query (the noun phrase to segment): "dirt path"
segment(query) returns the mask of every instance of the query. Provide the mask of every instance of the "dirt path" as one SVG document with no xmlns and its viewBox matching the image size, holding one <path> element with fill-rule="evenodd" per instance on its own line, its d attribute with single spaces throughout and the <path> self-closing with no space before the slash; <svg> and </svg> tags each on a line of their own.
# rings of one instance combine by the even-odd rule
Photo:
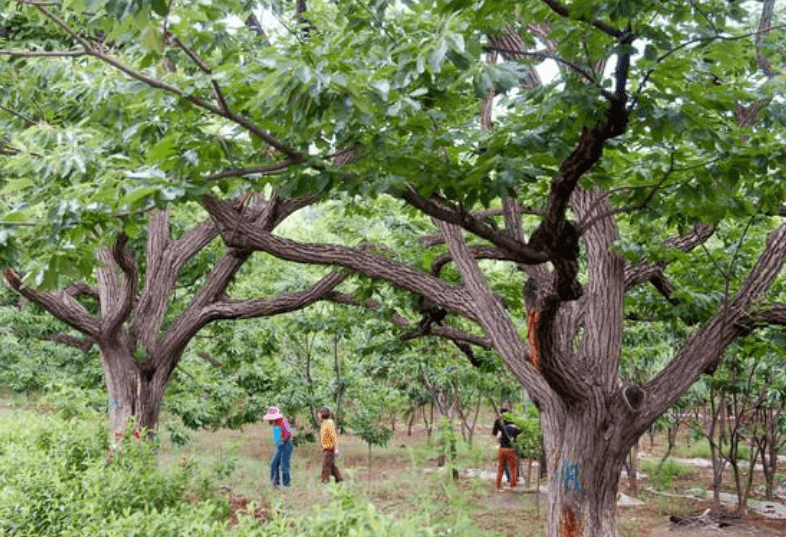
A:
<svg viewBox="0 0 786 537">
<path fill-rule="evenodd" d="M 760 502 L 749 500 L 752 515 L 748 518 L 723 518 L 722 525 L 715 523 L 703 524 L 684 521 L 681 525 L 668 521 L 659 526 L 639 529 L 638 537 L 786 537 L 786 505 L 775 502 Z M 538 494 L 522 484 L 515 490 L 506 489 L 505 493 L 491 497 L 490 501 L 506 504 L 511 507 L 517 506 L 522 500 L 522 495 L 528 497 L 526 501 L 533 502 Z M 496 472 L 478 469 L 464 469 L 463 476 L 493 482 L 496 478 Z M 619 506 L 624 509 L 647 508 L 647 504 L 620 493 Z M 736 496 L 729 494 L 722 494 L 722 500 L 730 506 L 736 506 Z M 664 496 L 694 501 L 702 499 L 698 497 L 660 493 Z M 540 490 L 544 510 L 546 505 L 546 487 L 541 483 Z M 710 511 L 705 506 L 703 511 Z M 772 507 L 768 511 L 767 506 Z"/>
<path fill-rule="evenodd" d="M 677 526 L 671 523 L 665 524 L 664 526 L 653 529 L 648 535 L 648 537 L 784 537 L 786 529 L 772 529 L 755 525 L 745 522 L 740 522 L 740 524 L 721 528 L 714 527 L 682 526 Z"/>
</svg>

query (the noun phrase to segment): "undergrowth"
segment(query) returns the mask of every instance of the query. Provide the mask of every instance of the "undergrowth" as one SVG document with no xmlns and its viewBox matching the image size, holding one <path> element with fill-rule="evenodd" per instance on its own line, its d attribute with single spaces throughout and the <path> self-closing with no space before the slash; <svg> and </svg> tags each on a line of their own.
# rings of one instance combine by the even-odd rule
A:
<svg viewBox="0 0 786 537">
<path fill-rule="evenodd" d="M 475 536 L 479 531 L 466 516 L 460 514 L 445 520 L 426 508 L 403 519 L 385 513 L 344 484 L 325 487 L 310 514 L 284 514 L 269 505 L 258 506 L 222 491 L 219 486 L 237 467 L 237 460 L 228 452 L 216 464 L 207 465 L 185 458 L 178 464 L 161 467 L 158 460 L 159 444 L 127 437 L 118 451 L 111 450 L 104 417 L 87 406 L 77 413 L 71 403 L 68 413 L 20 411 L 0 416 L 0 526 L 1 535 L 21 537 L 129 537 L 170 536 L 209 537 L 230 535 L 234 537 L 341 536 L 371 537 L 384 536 L 408 537 Z M 468 501 L 451 492 L 457 503 Z"/>
<path fill-rule="evenodd" d="M 641 463 L 642 470 L 649 475 L 652 482 L 656 489 L 665 491 L 674 489 L 674 479 L 685 479 L 693 476 L 696 470 L 690 466 L 678 462 L 671 459 L 667 459 L 663 461 L 656 461 L 648 460 Z"/>
</svg>

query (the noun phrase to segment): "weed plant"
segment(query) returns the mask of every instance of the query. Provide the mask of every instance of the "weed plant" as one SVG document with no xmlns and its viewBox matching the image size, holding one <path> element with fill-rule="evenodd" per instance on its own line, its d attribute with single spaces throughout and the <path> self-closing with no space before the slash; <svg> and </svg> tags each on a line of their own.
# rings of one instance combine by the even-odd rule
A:
<svg viewBox="0 0 786 537">
<path fill-rule="evenodd" d="M 661 462 L 648 460 L 642 463 L 642 470 L 649 475 L 652 482 L 656 489 L 666 491 L 674 490 L 674 483 L 675 479 L 684 479 L 689 478 L 694 475 L 695 469 L 689 466 L 670 459 Z"/>
<path fill-rule="evenodd" d="M 672 456 L 680 458 L 694 458 L 711 459 L 711 452 L 708 441 L 705 439 L 691 442 L 690 446 L 686 445 L 677 445 L 672 452 Z"/>
</svg>

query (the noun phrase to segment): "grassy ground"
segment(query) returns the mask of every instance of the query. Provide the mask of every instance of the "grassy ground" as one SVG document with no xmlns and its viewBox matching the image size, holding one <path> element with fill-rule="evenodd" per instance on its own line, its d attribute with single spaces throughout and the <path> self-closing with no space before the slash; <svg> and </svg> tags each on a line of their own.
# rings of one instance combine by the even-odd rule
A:
<svg viewBox="0 0 786 537">
<path fill-rule="evenodd" d="M 341 454 L 338 464 L 346 479 L 346 485 L 360 495 L 369 499 L 379 510 L 397 517 L 405 517 L 414 512 L 425 513 L 433 520 L 455 520 L 457 524 L 468 519 L 483 531 L 484 537 L 523 535 L 537 537 L 546 535 L 546 498 L 522 487 L 518 492 L 495 493 L 493 481 L 488 478 L 461 477 L 454 483 L 436 465 L 438 450 L 422 428 L 416 427 L 411 435 L 397 430 L 387 447 L 370 449 L 361 439 L 349 433 L 341 434 Z M 324 503 L 327 495 L 319 480 L 322 456 L 319 447 L 313 443 L 295 447 L 292 463 L 292 487 L 287 490 L 272 490 L 268 483 L 269 461 L 273 451 L 268 427 L 260 424 L 237 431 L 199 432 L 184 449 L 167 446 L 162 452 L 161 465 L 182 464 L 185 459 L 197 463 L 193 467 L 224 473 L 223 486 L 276 512 L 294 515 L 310 513 L 314 506 Z M 712 505 L 706 500 L 688 500 L 640 492 L 639 497 L 647 503 L 642 507 L 620 507 L 617 513 L 620 537 L 648 537 L 665 528 L 671 514 L 699 514 Z M 496 449 L 489 427 L 478 426 L 472 446 L 462 442 L 459 449 L 459 467 L 494 472 L 496 467 Z M 707 471 L 677 467 L 662 485 L 676 492 L 698 487 L 711 488 L 711 478 Z M 776 533 L 762 533 L 758 535 L 786 535 L 786 525 L 751 515 L 749 523 L 772 528 Z M 655 460 L 664 452 L 658 440 L 651 450 L 647 440 L 644 451 Z M 620 490 L 629 493 L 627 480 L 622 480 Z M 644 480 L 640 485 L 640 491 L 652 484 Z M 726 478 L 727 491 L 732 482 Z"/>
<path fill-rule="evenodd" d="M 361 439 L 348 432 L 340 435 L 342 457 L 337 461 L 346 479 L 346 486 L 375 505 L 378 510 L 399 518 L 407 518 L 413 513 L 424 514 L 434 521 L 455 521 L 457 525 L 470 521 L 487 537 L 522 535 L 537 537 L 546 536 L 546 501 L 529 487 L 519 487 L 519 491 L 496 494 L 491 478 L 462 477 L 454 483 L 437 466 L 438 448 L 422 427 L 415 426 L 411 435 L 405 430 L 397 430 L 387 447 L 370 449 Z M 292 464 L 293 486 L 287 490 L 273 490 L 269 484 L 269 461 L 273 453 L 270 429 L 263 423 L 237 431 L 203 431 L 196 433 L 185 447 L 176 447 L 165 441 L 159 462 L 163 470 L 170 466 L 186 464 L 196 472 L 219 476 L 223 489 L 263 506 L 266 512 L 295 515 L 311 513 L 314 507 L 325 503 L 328 494 L 319 481 L 322 456 L 319 446 L 312 443 L 295 447 Z M 665 438 L 658 434 L 652 446 L 646 436 L 641 441 L 642 462 L 641 470 L 651 475 L 639 483 L 639 498 L 646 503 L 642 506 L 617 508 L 618 531 L 621 537 L 658 537 L 666 531 L 669 537 L 680 537 L 669 525 L 669 516 L 675 514 L 699 514 L 712 507 L 711 501 L 670 497 L 646 492 L 646 488 L 656 485 L 663 491 L 678 494 L 695 488 L 711 489 L 711 471 L 671 461 L 658 468 L 658 462 L 666 451 Z M 490 433 L 492 419 L 487 419 L 477 426 L 472 446 L 459 442 L 458 468 L 480 470 L 490 477 L 496 469 L 496 445 Z M 750 515 L 739 535 L 763 537 L 786 536 L 786 522 Z M 671 454 L 676 458 L 706 458 L 709 452 L 705 442 L 689 441 L 684 430 Z M 26 402 L 1 397 L 0 414 L 14 412 L 17 406 L 26 407 Z M 732 477 L 727 470 L 722 491 L 734 493 Z M 755 479 L 754 497 L 760 497 L 762 479 L 759 474 Z M 620 492 L 630 493 L 630 484 L 626 478 L 620 482 Z M 689 529 L 685 536 L 695 537 L 700 534 Z M 781 478 L 786 475 L 786 467 L 780 467 Z M 727 531 L 725 537 L 734 535 Z"/>
<path fill-rule="evenodd" d="M 546 535 L 546 499 L 527 486 L 519 487 L 517 492 L 496 493 L 491 476 L 496 470 L 496 445 L 484 420 L 480 422 L 472 446 L 459 442 L 458 468 L 483 471 L 485 477 L 461 477 L 454 483 L 436 463 L 440 450 L 421 427 L 415 427 L 411 435 L 399 429 L 386 447 L 370 449 L 361 439 L 348 432 L 341 435 L 341 456 L 338 463 L 346 479 L 345 485 L 361 498 L 367 498 L 378 510 L 400 519 L 408 519 L 416 512 L 434 522 L 448 522 L 457 527 L 472 523 L 484 537 L 519 536 L 540 537 Z M 185 447 L 177 447 L 166 441 L 160 453 L 160 466 L 165 471 L 169 466 L 186 464 L 195 472 L 204 473 L 206 486 L 214 486 L 214 475 L 219 475 L 222 490 L 262 506 L 264 512 L 273 516 L 311 514 L 315 506 L 325 505 L 330 492 L 319 483 L 322 455 L 318 446 L 312 443 L 296 447 L 293 455 L 292 488 L 274 491 L 269 484 L 269 461 L 273 453 L 270 429 L 263 423 L 237 431 L 198 431 Z M 671 461 L 656 471 L 657 463 L 665 452 L 665 439 L 658 436 L 651 447 L 647 437 L 642 439 L 641 449 L 645 457 L 640 468 L 651 475 L 639 483 L 639 498 L 645 502 L 643 506 L 617 508 L 619 537 L 699 537 L 703 535 L 690 527 L 681 534 L 669 527 L 669 517 L 674 514 L 700 514 L 713 505 L 706 499 L 693 500 L 649 493 L 644 490 L 656 483 L 661 490 L 678 494 L 694 488 L 711 489 L 711 472 Z M 741 526 L 712 537 L 765 537 L 786 536 L 786 521 L 767 520 L 752 514 Z M 705 446 L 682 435 L 672 456 L 682 458 L 703 458 Z M 726 474 L 723 491 L 734 492 L 731 476 Z M 14 404 L 0 405 L 0 413 L 14 412 Z M 630 493 L 628 479 L 620 482 L 620 492 Z M 781 468 L 781 475 L 786 475 L 786 468 Z"/>
</svg>

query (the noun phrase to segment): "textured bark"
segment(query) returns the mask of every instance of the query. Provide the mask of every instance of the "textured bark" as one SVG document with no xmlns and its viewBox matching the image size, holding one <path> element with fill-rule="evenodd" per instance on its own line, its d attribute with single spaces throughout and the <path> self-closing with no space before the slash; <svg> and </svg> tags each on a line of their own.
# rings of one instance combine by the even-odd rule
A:
<svg viewBox="0 0 786 537">
<path fill-rule="evenodd" d="M 626 453 L 620 441 L 620 424 L 609 421 L 607 416 L 596 416 L 597 403 L 603 403 L 597 399 L 582 412 L 576 410 L 562 414 L 562 420 L 548 413 L 542 417 L 545 436 L 551 439 L 546 446 L 549 456 L 549 474 L 548 515 L 550 535 L 565 537 L 589 536 L 598 537 L 616 537 L 616 495 L 618 491 L 619 476 Z"/>
<path fill-rule="evenodd" d="M 218 261 L 193 299 L 167 328 L 164 323 L 174 289 L 183 268 L 188 261 L 218 236 L 218 229 L 210 219 L 195 226 L 178 238 L 171 238 L 168 217 L 165 212 L 156 212 L 151 217 L 146 246 L 146 271 L 141 292 L 137 294 L 136 287 L 139 276 L 133 254 L 126 246 L 126 237 L 120 235 L 113 248 L 98 250 L 96 266 L 97 289 L 79 283 L 61 291 L 42 292 L 23 284 L 21 277 L 10 269 L 5 274 L 7 283 L 23 296 L 40 305 L 59 319 L 84 334 L 86 341 L 96 342 L 100 348 L 108 394 L 108 413 L 114 441 L 122 437 L 125 427 L 144 428 L 153 433 L 157 425 L 164 390 L 188 343 L 205 324 L 218 319 L 253 318 L 289 312 L 326 298 L 347 276 L 332 271 L 311 287 L 298 292 L 277 296 L 234 301 L 225 294 L 228 284 L 251 253 L 230 248 Z M 315 201 L 313 197 L 288 200 L 260 198 L 247 207 L 234 202 L 232 210 L 260 229 L 271 230 L 291 213 Z M 78 299 L 82 295 L 99 296 L 99 312 L 91 312 Z"/>
<path fill-rule="evenodd" d="M 392 283 L 476 324 L 482 334 L 466 336 L 462 341 L 491 346 L 540 406 L 549 468 L 549 536 L 610 536 L 616 533 L 614 502 L 623 460 L 640 435 L 703 374 L 714 372 L 727 346 L 762 323 L 786 324 L 786 307 L 766 303 L 766 294 L 786 260 L 786 226 L 774 230 L 749 278 L 711 319 L 700 326 L 664 369 L 643 386 L 620 387 L 618 375 L 622 336 L 623 293 L 649 280 L 665 295 L 672 293 L 661 263 L 644 263 L 628 268 L 610 249 L 617 236 L 614 210 L 604 192 L 582 189 L 581 180 L 599 161 L 609 140 L 625 133 L 628 121 L 627 80 L 634 34 L 581 14 L 572 20 L 614 38 L 617 63 L 613 89 L 598 88 L 608 107 L 606 116 L 576 132 L 577 141 L 552 178 L 540 225 L 528 240 L 522 235 L 513 196 L 505 201 L 505 230 L 436 194 L 424 198 L 412 187 L 390 193 L 434 219 L 450 252 L 429 272 L 394 262 L 368 248 L 299 243 L 273 234 L 277 222 L 310 200 L 262 200 L 249 206 L 206 197 L 202 203 L 212 218 L 178 239 L 171 238 L 165 213 L 154 215 L 148 236 L 146 280 L 138 297 L 136 267 L 121 237 L 113 249 L 101 252 L 98 273 L 101 315 L 89 312 L 70 290 L 44 294 L 22 286 L 16 273 L 5 274 L 10 285 L 101 345 L 111 397 L 117 397 L 116 424 L 133 415 L 143 424 L 156 422 L 155 393 L 166 384 L 186 344 L 201 327 L 212 320 L 259 316 L 284 312 L 326 297 L 342 301 L 332 290 L 344 277 L 331 273 L 311 289 L 289 296 L 234 302 L 223 295 L 226 287 L 253 250 L 263 251 L 293 262 L 335 266 Z M 511 261 L 537 284 L 532 298 L 529 341 L 524 340 L 506 308 L 490 289 L 476 260 L 483 258 Z M 167 329 L 162 326 L 172 288 L 184 264 L 219 233 L 228 249 L 181 315 Z M 202 109 L 235 122 L 288 158 L 265 168 L 248 169 L 245 173 L 268 173 L 304 162 L 306 157 L 242 115 L 231 112 L 214 82 L 218 106 L 160 83 L 155 86 L 175 94 Z M 524 40 L 506 29 L 488 41 L 504 58 L 525 58 Z M 685 250 L 701 243 L 713 230 L 699 225 L 693 233 L 667 245 Z M 740 127 L 750 126 L 767 103 L 765 99 L 736 110 Z M 441 265 L 452 261 L 464 280 L 457 284 L 439 279 Z M 557 49 L 546 23 L 528 27 L 551 51 Z M 765 0 L 757 46 L 769 31 L 773 0 Z M 543 0 L 556 17 L 571 18 L 570 7 L 554 0 Z M 336 153 L 334 163 L 352 162 L 356 154 L 352 146 Z M 483 107 L 482 126 L 491 128 L 493 109 L 488 98 Z M 579 245 L 586 258 L 587 282 L 579 284 Z M 560 66 L 593 81 L 592 74 L 561 61 Z M 759 65 L 771 77 L 771 65 L 759 46 Z M 206 179 L 243 175 L 237 170 L 222 170 Z M 90 49 L 86 52 L 103 61 L 110 59 L 102 51 Z M 127 75 L 151 85 L 156 82 L 126 70 Z M 464 232 L 473 234 L 473 245 L 465 243 Z M 525 83 L 538 84 L 531 75 Z"/>
<path fill-rule="evenodd" d="M 392 282 L 399 287 L 430 298 L 444 308 L 472 319 L 475 315 L 468 302 L 469 296 L 461 286 L 447 284 L 440 279 L 408 266 L 385 258 L 369 251 L 332 244 L 306 244 L 280 237 L 253 224 L 231 209 L 230 204 L 211 198 L 204 198 L 204 205 L 215 221 L 228 245 L 243 250 L 261 250 L 294 263 L 333 265 L 344 267 L 371 277 Z"/>
<path fill-rule="evenodd" d="M 169 379 L 163 370 L 151 371 L 135 361 L 128 349 L 121 345 L 102 344 L 101 349 L 103 360 L 105 379 L 109 399 L 108 406 L 109 421 L 114 444 L 119 445 L 127 428 L 136 429 L 142 428 L 153 434 L 157 426 L 164 390 Z"/>
<path fill-rule="evenodd" d="M 613 535 L 615 531 L 615 500 L 621 467 L 632 446 L 653 421 L 710 367 L 716 363 L 723 349 L 735 338 L 750 332 L 761 321 L 778 322 L 784 318 L 784 308 L 777 304 L 764 307 L 761 298 L 780 271 L 786 257 L 786 225 L 773 232 L 752 275 L 726 307 L 699 329 L 661 374 L 642 387 L 621 387 L 618 380 L 622 327 L 622 296 L 632 284 L 631 274 L 640 274 L 635 283 L 648 282 L 652 274 L 641 266 L 631 269 L 609 248 L 618 236 L 608 201 L 602 192 L 590 192 L 576 187 L 571 196 L 572 208 L 580 219 L 598 207 L 609 209 L 607 218 L 599 219 L 582 235 L 589 276 L 580 299 L 567 302 L 555 300 L 556 276 L 540 268 L 530 271 L 547 277 L 537 289 L 543 313 L 537 330 L 542 369 L 541 373 L 527 361 L 532 348 L 520 335 L 504 307 L 489 288 L 477 262 L 477 250 L 465 244 L 462 228 L 453 223 L 434 219 L 464 280 L 461 285 L 448 285 L 431 274 L 396 263 L 365 250 L 339 246 L 298 243 L 253 227 L 225 203 L 207 199 L 206 204 L 226 241 L 236 248 L 262 250 L 290 261 L 342 266 L 428 297 L 453 312 L 476 321 L 510 370 L 515 374 L 541 408 L 550 473 L 550 535 Z M 711 229 L 698 228 L 695 234 L 669 243 L 676 248 L 688 249 L 704 240 Z M 335 292 L 332 298 L 338 302 L 352 303 Z M 516 255 L 508 260 L 518 263 Z"/>
<path fill-rule="evenodd" d="M 753 328 L 748 317 L 752 315 L 758 316 L 757 311 L 770 309 L 762 299 L 782 269 L 786 258 L 786 224 L 782 224 L 770 234 L 764 251 L 745 282 L 730 301 L 713 317 L 704 324 L 675 356 L 662 372 L 643 387 L 648 394 L 647 408 L 639 416 L 634 425 L 634 429 L 643 433 L 647 426 L 670 406 L 706 371 L 714 368 L 722 357 L 724 350 L 736 339 L 749 333 Z"/>
</svg>

